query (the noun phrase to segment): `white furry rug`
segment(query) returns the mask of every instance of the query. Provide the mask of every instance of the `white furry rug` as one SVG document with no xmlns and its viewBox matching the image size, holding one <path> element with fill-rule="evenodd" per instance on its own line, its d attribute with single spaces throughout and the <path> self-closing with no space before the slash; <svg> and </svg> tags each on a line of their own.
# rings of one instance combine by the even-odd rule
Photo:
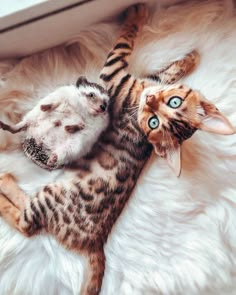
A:
<svg viewBox="0 0 236 295">
<path fill-rule="evenodd" d="M 102 295 L 180 294 L 223 295 L 236 294 L 236 136 L 223 136 L 197 132 L 194 137 L 184 144 L 183 157 L 183 172 L 178 180 L 161 159 L 151 159 L 138 183 L 130 201 L 113 229 L 106 247 L 106 269 L 102 291 Z M 133 57 L 131 70 L 138 75 L 161 67 L 173 60 L 181 57 L 192 49 L 197 47 L 202 57 L 200 67 L 185 81 L 191 86 L 198 89 L 218 106 L 228 117 L 236 127 L 236 19 L 231 1 L 199 1 L 184 4 L 161 11 L 157 9 L 152 18 L 151 27 L 147 27 L 137 46 Z M 32 107 L 38 99 L 48 93 L 58 85 L 75 81 L 78 75 L 86 72 L 89 79 L 95 79 L 116 34 L 116 26 L 109 24 L 101 24 L 78 37 L 78 42 L 26 58 L 17 64 L 5 62 L 0 63 L 1 78 L 0 101 L 1 119 L 17 121 L 21 115 Z M 0 295 L 67 295 L 78 294 L 83 274 L 83 261 L 79 256 L 62 248 L 51 236 L 42 235 L 31 239 L 24 238 L 0 220 Z M 61 171 L 47 172 L 35 166 L 24 157 L 19 146 L 19 138 L 0 132 L 0 172 L 13 172 L 19 179 L 23 189 L 30 193 L 56 178 Z"/>
</svg>

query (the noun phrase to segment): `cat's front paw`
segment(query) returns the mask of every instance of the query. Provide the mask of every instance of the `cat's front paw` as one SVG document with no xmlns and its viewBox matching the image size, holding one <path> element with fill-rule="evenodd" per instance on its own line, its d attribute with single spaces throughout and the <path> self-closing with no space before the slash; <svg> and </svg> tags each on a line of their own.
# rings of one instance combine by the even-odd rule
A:
<svg viewBox="0 0 236 295">
<path fill-rule="evenodd" d="M 193 70 L 199 65 L 200 61 L 200 55 L 197 50 L 194 50 L 187 55 L 187 56 L 189 59 L 189 64 L 192 65 L 192 70 Z"/>
<path fill-rule="evenodd" d="M 126 23 L 131 24 L 144 24 L 147 22 L 148 16 L 149 14 L 147 5 L 143 3 L 141 3 L 131 6 L 126 10 L 125 15 L 125 19 Z"/>
</svg>

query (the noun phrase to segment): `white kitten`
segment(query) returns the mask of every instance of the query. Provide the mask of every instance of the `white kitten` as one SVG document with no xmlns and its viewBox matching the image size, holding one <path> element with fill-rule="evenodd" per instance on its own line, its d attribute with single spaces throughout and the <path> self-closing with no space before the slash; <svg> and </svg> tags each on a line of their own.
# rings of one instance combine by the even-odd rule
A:
<svg viewBox="0 0 236 295">
<path fill-rule="evenodd" d="M 44 98 L 40 100 L 38 104 L 29 112 L 24 116 L 23 120 L 14 126 L 10 126 L 0 121 L 0 128 L 8 131 L 12 133 L 16 133 L 22 131 L 26 131 L 26 137 L 23 143 L 23 149 L 26 155 L 33 161 L 40 166 L 47 169 L 54 169 L 80 158 L 88 153 L 100 135 L 106 128 L 109 122 L 109 115 L 107 111 L 108 107 L 109 97 L 105 89 L 98 84 L 87 81 L 85 77 L 80 77 L 75 86 L 73 85 L 60 87 Z"/>
</svg>

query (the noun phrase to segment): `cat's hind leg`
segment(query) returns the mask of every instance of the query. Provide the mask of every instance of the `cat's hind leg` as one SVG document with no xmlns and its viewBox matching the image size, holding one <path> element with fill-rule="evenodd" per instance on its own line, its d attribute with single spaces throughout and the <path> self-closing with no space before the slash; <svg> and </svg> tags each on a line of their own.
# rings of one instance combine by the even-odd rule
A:
<svg viewBox="0 0 236 295">
<path fill-rule="evenodd" d="M 81 295 L 98 295 L 100 291 L 102 283 L 105 267 L 105 258 L 102 241 L 93 239 L 93 236 L 83 228 L 81 237 L 81 233 L 80 226 L 86 225 L 86 220 L 80 219 L 80 214 L 73 205 L 75 201 L 74 199 L 75 193 L 71 195 L 72 199 L 67 199 L 65 189 L 58 184 L 47 185 L 33 198 L 28 197 L 19 187 L 15 179 L 9 174 L 4 174 L 0 176 L 0 216 L 13 227 L 24 235 L 29 237 L 37 233 L 44 228 L 53 235 L 65 246 L 69 249 L 75 250 L 89 258 L 85 281 L 80 292 Z"/>
<path fill-rule="evenodd" d="M 6 196 L 9 200 L 16 208 L 21 209 L 25 203 L 28 197 L 26 195 L 19 187 L 14 177 L 10 174 L 6 173 L 7 174 L 0 174 L 0 193 L 1 193 Z"/>
<path fill-rule="evenodd" d="M 8 223 L 21 233 L 26 236 L 30 236 L 41 230 L 44 225 L 45 221 L 44 217 L 39 211 L 36 207 L 33 199 L 31 200 L 19 187 L 14 177 L 10 174 L 2 174 L 0 177 L 0 216 L 4 218 L 7 223 Z"/>
<path fill-rule="evenodd" d="M 1 217 L 10 225 L 17 230 L 22 234 L 28 237 L 33 235 L 37 232 L 43 227 L 41 225 L 35 218 L 34 223 L 28 222 L 26 215 L 26 211 L 18 209 L 6 196 L 0 193 L 0 217 Z"/>
<path fill-rule="evenodd" d="M 20 217 L 20 210 L 11 203 L 4 195 L 0 193 L 0 216 L 9 224 L 16 229 L 21 232 L 21 229 L 19 225 Z"/>
<path fill-rule="evenodd" d="M 26 236 L 31 236 L 36 234 L 43 229 L 53 234 L 54 234 L 61 242 L 66 234 L 66 232 L 63 227 L 58 227 L 58 222 L 64 218 L 67 222 L 69 218 L 65 209 L 65 205 L 68 200 L 66 200 L 66 190 L 59 184 L 54 183 L 44 186 L 35 196 L 31 197 L 27 196 L 20 188 L 14 178 L 11 174 L 2 174 L 0 177 L 0 190 L 2 201 L 0 204 L 0 215 L 10 224 Z M 17 219 L 14 217 L 16 213 Z"/>
</svg>

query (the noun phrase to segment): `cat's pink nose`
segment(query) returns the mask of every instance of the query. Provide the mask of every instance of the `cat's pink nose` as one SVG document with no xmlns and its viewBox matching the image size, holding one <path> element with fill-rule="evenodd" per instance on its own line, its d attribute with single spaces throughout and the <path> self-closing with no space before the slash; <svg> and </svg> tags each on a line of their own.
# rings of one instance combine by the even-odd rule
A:
<svg viewBox="0 0 236 295">
<path fill-rule="evenodd" d="M 150 106 L 152 106 L 155 101 L 155 95 L 147 95 L 146 98 L 146 104 Z"/>
</svg>

